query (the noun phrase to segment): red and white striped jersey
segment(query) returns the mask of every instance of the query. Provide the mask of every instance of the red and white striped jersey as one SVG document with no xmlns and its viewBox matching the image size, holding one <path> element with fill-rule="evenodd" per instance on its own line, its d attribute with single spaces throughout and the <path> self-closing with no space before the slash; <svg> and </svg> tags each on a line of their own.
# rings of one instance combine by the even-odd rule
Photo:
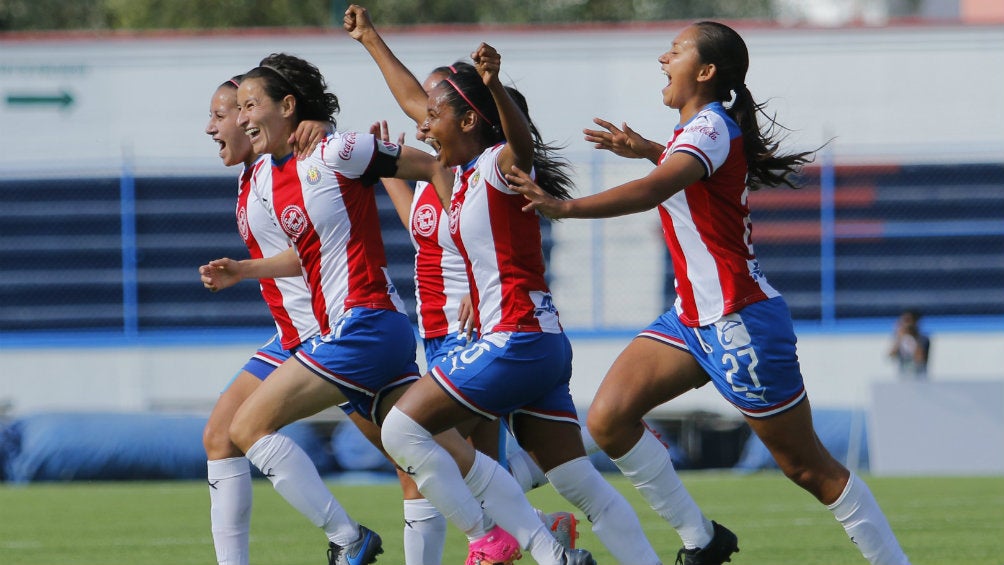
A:
<svg viewBox="0 0 1004 565">
<path fill-rule="evenodd" d="M 751 238 L 752 230 L 748 207 L 747 168 L 740 127 L 726 114 L 723 106 L 716 102 L 705 107 L 687 123 L 676 126 L 673 137 L 660 159 L 660 165 L 671 153 L 684 152 L 699 160 L 707 172 L 702 179 L 670 197 L 659 206 L 665 239 L 672 258 L 677 296 L 675 308 L 683 323 L 692 327 L 707 325 L 752 303 L 779 295 L 770 285 L 758 265 Z"/>
<path fill-rule="evenodd" d="M 561 329 L 557 311 L 546 283 L 539 219 L 535 213 L 521 211 L 526 202 L 523 196 L 510 190 L 498 165 L 498 155 L 505 144 L 499 144 L 484 151 L 471 166 L 455 168 L 456 177 L 449 215 L 449 227 L 451 235 L 466 262 L 471 294 L 478 316 L 478 326 L 484 334 L 502 331 L 560 333 Z"/>
<path fill-rule="evenodd" d="M 319 333 L 318 325 L 311 307 L 310 294 L 303 278 L 281 278 L 277 279 L 263 279 L 259 281 L 262 295 L 274 319 L 283 349 L 290 350 Z M 270 257 L 288 249 L 290 244 L 285 234 L 278 227 L 251 187 L 252 166 L 243 171 L 240 178 L 236 208 L 237 227 L 252 259 Z"/>
<path fill-rule="evenodd" d="M 445 212 L 434 187 L 426 182 L 417 182 L 409 216 L 411 241 L 416 249 L 415 277 L 419 335 L 423 338 L 435 338 L 461 331 L 458 316 L 461 300 L 469 291 L 465 262 L 450 235 L 448 216 Z"/>
<path fill-rule="evenodd" d="M 398 146 L 380 141 L 370 134 L 355 132 L 335 132 L 321 142 L 312 154 L 300 162 L 291 156 L 264 159 L 254 168 L 251 186 L 295 248 L 311 295 L 313 311 L 323 335 L 330 333 L 334 323 L 346 310 L 357 307 L 403 311 L 403 305 L 388 274 L 373 185 L 381 172 L 372 170 L 380 153 L 396 158 L 400 151 Z"/>
</svg>

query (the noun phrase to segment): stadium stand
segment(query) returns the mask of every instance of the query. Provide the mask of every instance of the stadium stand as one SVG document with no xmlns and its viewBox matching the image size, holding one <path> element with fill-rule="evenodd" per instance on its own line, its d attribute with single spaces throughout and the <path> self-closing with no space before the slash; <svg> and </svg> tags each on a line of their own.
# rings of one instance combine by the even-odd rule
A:
<svg viewBox="0 0 1004 565">
<path fill-rule="evenodd" d="M 1004 165 L 969 165 L 861 166 L 836 167 L 833 195 L 833 280 L 836 318 L 894 317 L 907 308 L 916 308 L 928 315 L 975 316 L 1004 314 L 1004 186 Z M 822 279 L 828 272 L 823 268 L 820 170 L 816 168 L 806 171 L 802 189 L 770 188 L 750 194 L 753 225 L 752 237 L 759 261 L 771 284 L 784 294 L 795 319 L 818 320 L 822 315 Z M 672 271 L 667 258 L 666 305 L 673 302 Z"/>
<path fill-rule="evenodd" d="M 196 267 L 213 258 L 247 256 L 233 223 L 235 179 L 231 177 L 76 178 L 0 180 L 4 204 L 0 208 L 0 332 L 87 330 L 120 330 L 132 323 L 136 331 L 206 328 L 270 327 L 271 323 L 255 284 L 245 284 L 214 295 L 199 284 Z M 834 303 L 837 318 L 894 316 L 907 307 L 918 308 L 926 315 L 1004 315 L 1004 164 L 837 167 L 834 195 Z M 813 320 L 822 316 L 822 277 L 819 169 L 807 171 L 805 187 L 797 191 L 777 188 L 752 193 L 755 248 L 771 283 L 784 293 L 796 319 Z M 383 190 L 377 189 L 390 273 L 410 312 L 414 313 L 412 246 Z M 673 301 L 671 268 L 667 267 L 666 304 Z M 545 256 L 552 250 L 549 225 L 545 223 Z"/>
</svg>

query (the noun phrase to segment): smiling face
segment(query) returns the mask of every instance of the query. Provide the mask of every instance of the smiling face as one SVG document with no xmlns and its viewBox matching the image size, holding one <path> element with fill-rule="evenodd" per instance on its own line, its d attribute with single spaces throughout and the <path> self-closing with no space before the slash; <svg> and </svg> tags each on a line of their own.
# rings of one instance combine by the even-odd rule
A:
<svg viewBox="0 0 1004 565">
<path fill-rule="evenodd" d="M 447 89 L 452 88 L 446 81 L 442 81 L 429 92 L 426 120 L 419 126 L 419 133 L 424 136 L 424 141 L 430 145 L 437 153 L 437 158 L 446 166 L 452 166 L 464 164 L 469 160 L 463 150 L 463 132 L 460 121 L 455 114 L 453 109 L 447 102 Z"/>
<path fill-rule="evenodd" d="M 251 143 L 243 131 L 237 124 L 238 109 L 237 104 L 237 89 L 229 86 L 221 86 L 213 95 L 210 105 L 210 117 L 205 130 L 219 146 L 219 156 L 226 166 L 231 166 L 242 163 L 249 164 L 253 161 L 254 154 Z"/>
<path fill-rule="evenodd" d="M 421 85 L 427 96 L 431 96 L 433 89 L 446 78 L 447 74 L 436 72 L 432 72 Z M 420 123 L 416 125 L 416 139 L 420 141 L 428 143 L 437 153 L 439 149 L 426 139 L 426 135 L 422 128 L 423 124 Z"/>
<path fill-rule="evenodd" d="M 295 98 L 289 94 L 277 102 L 266 94 L 263 80 L 259 78 L 247 78 L 242 81 L 237 93 L 237 100 L 239 111 L 237 124 L 245 133 L 250 140 L 256 154 L 270 154 L 276 157 L 284 157 L 293 151 L 287 140 L 295 129 Z"/>
<path fill-rule="evenodd" d="M 705 89 L 702 83 L 706 83 L 710 77 L 709 72 L 713 67 L 702 62 L 697 47 L 698 28 L 694 26 L 688 26 L 674 40 L 670 50 L 659 57 L 662 72 L 667 76 L 668 81 L 666 86 L 662 89 L 663 101 L 666 106 L 679 110 L 694 102 L 695 98 L 702 95 Z"/>
</svg>

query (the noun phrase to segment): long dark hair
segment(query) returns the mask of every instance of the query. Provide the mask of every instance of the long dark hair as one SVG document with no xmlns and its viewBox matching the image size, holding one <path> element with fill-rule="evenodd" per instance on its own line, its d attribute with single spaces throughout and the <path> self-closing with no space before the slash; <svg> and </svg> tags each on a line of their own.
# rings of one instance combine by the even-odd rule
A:
<svg viewBox="0 0 1004 565">
<path fill-rule="evenodd" d="M 245 74 L 244 79 L 259 78 L 264 81 L 266 94 L 272 99 L 277 101 L 288 95 L 293 95 L 297 102 L 297 122 L 306 120 L 327 121 L 335 124 L 335 116 L 340 109 L 337 97 L 334 93 L 328 92 L 326 81 L 316 66 L 298 57 L 283 53 L 274 53 L 261 60 L 259 65 Z"/>
<path fill-rule="evenodd" d="M 483 147 L 490 147 L 505 140 L 497 107 L 491 92 L 473 66 L 467 63 L 456 63 L 447 69 L 449 72 L 444 99 L 458 117 L 472 110 L 479 116 L 478 125 L 478 133 Z M 545 191 L 556 198 L 567 199 L 571 197 L 572 182 L 569 174 L 570 164 L 556 152 L 564 147 L 545 142 L 530 117 L 525 97 L 514 87 L 506 86 L 507 92 L 523 113 L 528 122 L 533 144 L 533 165 L 536 175 L 536 182 Z"/>
<path fill-rule="evenodd" d="M 784 184 L 792 188 L 799 188 L 790 176 L 798 172 L 802 166 L 812 161 L 815 151 L 787 154 L 779 153 L 780 141 L 784 138 L 783 131 L 789 131 L 765 111 L 766 103 L 756 103 L 745 82 L 750 60 L 746 44 L 736 31 L 720 22 L 702 21 L 694 24 L 698 30 L 696 47 L 702 61 L 716 66 L 715 97 L 726 105 L 726 111 L 736 122 L 742 131 L 744 150 L 749 172 L 748 182 L 750 190 L 756 190 L 764 186 L 775 186 Z M 766 128 L 762 129 L 758 122 L 758 113 L 769 122 Z"/>
</svg>

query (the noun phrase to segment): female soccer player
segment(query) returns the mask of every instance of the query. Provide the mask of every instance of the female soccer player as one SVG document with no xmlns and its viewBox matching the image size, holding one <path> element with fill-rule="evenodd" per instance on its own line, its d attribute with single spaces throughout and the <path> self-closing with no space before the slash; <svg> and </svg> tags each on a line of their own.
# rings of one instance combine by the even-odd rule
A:
<svg viewBox="0 0 1004 565">
<path fill-rule="evenodd" d="M 687 565 L 722 564 L 739 548 L 734 533 L 707 519 L 684 488 L 664 447 L 641 424 L 642 416 L 660 404 L 710 382 L 740 411 L 788 477 L 828 507 L 866 558 L 873 564 L 901 565 L 909 562 L 866 484 L 828 454 L 813 430 L 810 407 L 799 370 L 790 313 L 782 297 L 768 283 L 753 253 L 747 191 L 791 182 L 788 176 L 809 159 L 812 153 L 781 154 L 777 140 L 758 126 L 756 114 L 762 111 L 745 84 L 749 55 L 743 39 L 732 29 L 716 22 L 700 22 L 683 29 L 659 60 L 669 82 L 662 90 L 664 104 L 680 112 L 680 122 L 666 147 L 645 139 L 624 126 L 623 131 L 602 120 L 595 120 L 604 130 L 585 130 L 587 140 L 619 155 L 653 160 L 658 166 L 646 176 L 581 199 L 558 200 L 543 190 L 526 173 L 515 169 L 507 176 L 511 187 L 530 200 L 525 207 L 553 218 L 593 218 L 618 216 L 658 208 L 676 274 L 677 304 L 634 338 L 610 368 L 589 411 L 587 423 L 592 435 L 655 510 L 675 528 L 685 543 L 677 558 Z"/>
<path fill-rule="evenodd" d="M 485 511 L 541 563 L 591 563 L 588 552 L 563 550 L 548 533 L 510 476 L 488 457 L 472 449 L 454 461 L 432 439 L 440 431 L 481 418 L 509 417 L 515 436 L 548 473 L 550 484 L 594 520 L 594 530 L 622 563 L 659 563 L 628 504 L 596 471 L 586 457 L 569 388 L 571 353 L 545 281 L 538 216 L 519 211 L 523 199 L 506 188 L 499 169 L 519 162 L 536 169 L 547 187 L 564 196 L 568 178 L 528 119 L 524 101 L 518 91 L 504 87 L 499 80 L 500 56 L 492 47 L 482 44 L 472 56 L 475 65 L 456 66 L 430 93 L 421 132 L 438 151 L 439 161 L 455 168 L 456 184 L 445 190 L 436 185 L 448 214 L 450 235 L 463 256 L 481 333 L 475 342 L 430 367 L 430 373 L 409 389 L 386 418 L 382 435 L 387 452 L 414 475 L 421 491 L 472 538 L 469 562 L 484 560 L 506 561 L 510 548 L 481 544 L 471 533 L 479 527 L 480 509 L 462 488 L 464 481 L 483 503 Z"/>
<path fill-rule="evenodd" d="M 303 277 L 310 291 L 312 310 L 321 332 L 278 368 L 237 410 L 230 428 L 230 439 L 273 483 L 282 496 L 326 532 L 329 540 L 329 562 L 334 563 L 371 563 L 382 550 L 380 537 L 351 519 L 326 488 L 304 452 L 276 429 L 346 400 L 357 415 L 376 421 L 381 402 L 392 402 L 396 389 L 417 378 L 414 333 L 387 274 L 372 185 L 382 175 L 429 180 L 444 170 L 427 154 L 379 141 L 369 134 L 334 132 L 303 160 L 293 160 L 289 136 L 305 120 L 331 121 L 338 108 L 337 98 L 326 90 L 325 81 L 314 65 L 295 57 L 279 54 L 268 57 L 246 75 L 238 91 L 239 125 L 248 136 L 255 152 L 270 155 L 256 164 L 251 174 L 252 189 L 293 247 L 275 256 L 238 262 L 226 259 L 211 262 L 203 282 L 212 289 L 226 288 L 245 278 Z"/>
<path fill-rule="evenodd" d="M 397 179 L 381 179 L 404 226 L 409 230 L 415 249 L 415 283 L 419 334 L 423 341 L 427 365 L 431 367 L 448 355 L 463 348 L 476 331 L 464 259 L 450 236 L 449 220 L 434 186 L 419 181 L 413 190 L 407 182 Z M 462 62 L 434 69 L 421 84 L 397 58 L 374 28 L 365 8 L 352 4 L 345 12 L 344 27 L 351 37 L 360 42 L 378 65 L 402 110 L 418 124 L 424 122 L 429 92 L 458 67 L 470 65 Z M 548 479 L 533 459 L 515 443 L 508 441 L 509 431 L 497 420 L 480 420 L 471 432 L 470 440 L 481 451 L 504 464 L 526 492 L 546 483 Z M 563 546 L 573 547 L 577 536 L 575 515 L 568 512 L 547 513 L 537 512 Z M 408 536 L 442 518 L 431 506 L 425 508 L 420 501 L 408 501 L 405 514 L 414 513 L 419 519 L 410 521 L 406 533 L 406 560 Z M 374 125 L 371 132 L 390 140 L 385 121 Z M 438 563 L 438 556 L 427 554 L 421 563 Z M 419 128 L 415 138 L 424 142 L 425 134 Z M 427 551 L 432 550 L 429 538 L 422 545 Z"/>
<path fill-rule="evenodd" d="M 236 410 L 272 371 L 289 357 L 301 344 L 318 333 L 318 326 L 311 310 L 309 292 L 302 278 L 261 279 L 262 295 L 275 321 L 277 333 L 257 351 L 227 385 L 216 402 L 204 429 L 203 442 L 208 458 L 207 469 L 211 503 L 211 525 L 218 564 L 223 565 L 247 565 L 249 561 L 249 538 L 252 496 L 250 466 L 242 451 L 230 441 L 229 428 Z M 236 214 L 238 230 L 247 247 L 251 259 L 274 255 L 288 248 L 286 237 L 272 222 L 250 189 L 250 175 L 256 155 L 247 136 L 237 125 L 237 89 L 242 76 L 237 76 L 220 85 L 211 98 L 210 117 L 204 132 L 218 144 L 220 158 L 226 166 L 243 165 L 238 187 Z M 327 122 L 305 121 L 297 129 L 309 152 L 327 133 Z M 212 268 L 205 264 L 199 271 L 203 273 Z"/>
</svg>

